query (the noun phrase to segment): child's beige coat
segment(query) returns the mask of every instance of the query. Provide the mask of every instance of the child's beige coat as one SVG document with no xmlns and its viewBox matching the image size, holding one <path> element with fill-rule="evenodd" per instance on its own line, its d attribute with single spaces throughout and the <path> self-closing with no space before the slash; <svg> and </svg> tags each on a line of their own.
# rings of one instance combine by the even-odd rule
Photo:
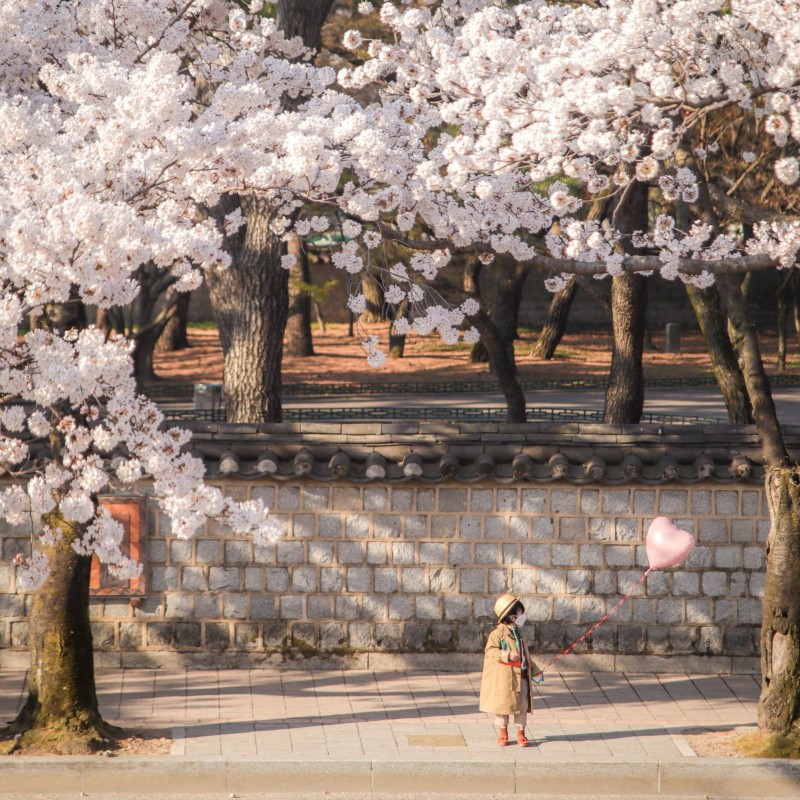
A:
<svg viewBox="0 0 800 800">
<path fill-rule="evenodd" d="M 508 666 L 510 652 L 519 648 L 509 625 L 500 623 L 490 634 L 486 643 L 480 695 L 480 711 L 497 715 L 507 715 L 520 713 L 521 682 L 523 678 L 520 666 Z M 528 681 L 529 687 L 527 712 L 532 710 L 533 685 L 530 677 L 539 670 L 532 661 L 522 634 L 518 630 L 518 634 L 524 653 L 528 669 L 524 679 Z"/>
</svg>

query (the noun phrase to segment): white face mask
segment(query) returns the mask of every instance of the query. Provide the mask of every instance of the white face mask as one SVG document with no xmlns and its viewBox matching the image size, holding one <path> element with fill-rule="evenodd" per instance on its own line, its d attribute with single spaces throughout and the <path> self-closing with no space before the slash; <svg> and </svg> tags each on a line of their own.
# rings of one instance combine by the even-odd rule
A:
<svg viewBox="0 0 800 800">
<path fill-rule="evenodd" d="M 526 613 L 522 613 L 516 617 L 515 623 L 518 627 L 522 627 L 525 623 L 527 619 L 527 615 Z"/>
</svg>

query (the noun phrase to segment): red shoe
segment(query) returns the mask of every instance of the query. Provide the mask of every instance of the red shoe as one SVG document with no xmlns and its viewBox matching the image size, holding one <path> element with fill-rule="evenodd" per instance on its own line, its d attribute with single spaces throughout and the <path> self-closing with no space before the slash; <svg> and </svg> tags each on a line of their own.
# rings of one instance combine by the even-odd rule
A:
<svg viewBox="0 0 800 800">
<path fill-rule="evenodd" d="M 523 747 L 528 747 L 529 741 L 526 737 L 523 729 L 518 729 L 517 736 L 517 740 L 518 746 Z"/>
<path fill-rule="evenodd" d="M 497 740 L 497 746 L 506 746 L 508 743 L 508 733 L 507 728 L 500 728 Z"/>
</svg>

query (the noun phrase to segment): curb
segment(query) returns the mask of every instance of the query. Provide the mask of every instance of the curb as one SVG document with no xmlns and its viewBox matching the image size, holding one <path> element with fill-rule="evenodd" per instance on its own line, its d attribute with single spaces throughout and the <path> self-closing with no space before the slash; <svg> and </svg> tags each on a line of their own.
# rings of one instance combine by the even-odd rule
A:
<svg viewBox="0 0 800 800">
<path fill-rule="evenodd" d="M 428 759 L 341 760 L 273 759 L 186 758 L 181 756 L 140 758 L 26 757 L 0 757 L 0 783 L 4 796 L 20 793 L 77 794 L 114 793 L 133 786 L 142 796 L 166 794 L 207 794 L 217 792 L 235 795 L 296 793 L 299 786 L 308 794 L 328 792 L 395 793 L 435 793 L 438 786 L 445 792 L 484 795 L 497 793 L 532 794 L 553 797 L 610 794 L 642 798 L 655 795 L 663 797 L 707 794 L 717 798 L 800 798 L 800 762 L 766 759 L 694 759 L 653 762 L 644 761 L 584 760 L 502 763 L 487 758 L 464 761 Z"/>
</svg>

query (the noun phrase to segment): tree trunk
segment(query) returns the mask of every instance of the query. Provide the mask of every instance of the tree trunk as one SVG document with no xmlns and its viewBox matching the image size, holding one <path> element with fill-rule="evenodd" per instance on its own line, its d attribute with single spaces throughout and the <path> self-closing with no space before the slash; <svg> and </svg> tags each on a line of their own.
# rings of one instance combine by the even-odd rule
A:
<svg viewBox="0 0 800 800">
<path fill-rule="evenodd" d="M 734 277 L 720 276 L 717 281 L 729 319 L 733 342 L 739 354 L 756 424 L 758 428 L 766 470 L 765 488 L 770 516 L 770 530 L 766 545 L 766 577 L 760 642 L 762 686 L 758 707 L 758 724 L 763 730 L 782 734 L 800 730 L 800 475 L 796 466 L 792 467 L 777 417 L 755 332 L 747 317 L 746 305 L 740 287 Z"/>
<path fill-rule="evenodd" d="M 787 326 L 787 320 L 790 303 L 796 306 L 796 287 L 795 282 L 796 270 L 790 270 L 782 282 L 777 293 L 778 306 L 777 321 L 778 342 L 777 359 L 777 372 L 785 372 L 786 368 Z"/>
<path fill-rule="evenodd" d="M 180 292 L 177 297 L 174 310 L 161 335 L 156 342 L 155 352 L 176 352 L 189 347 L 187 332 L 191 292 Z"/>
<path fill-rule="evenodd" d="M 300 36 L 306 46 L 318 52 L 322 45 L 321 30 L 333 4 L 333 0 L 279 0 L 277 4 L 277 26 L 289 36 Z"/>
<path fill-rule="evenodd" d="M 303 284 L 310 285 L 310 272 L 307 254 L 302 245 L 302 241 L 299 236 L 293 235 L 287 243 L 287 251 L 296 257 L 296 265 L 291 269 L 289 279 L 289 305 L 285 336 L 284 349 L 286 355 L 304 357 L 314 355 L 311 325 L 311 296 L 303 289 Z"/>
<path fill-rule="evenodd" d="M 604 423 L 636 423 L 640 421 L 644 403 L 644 378 L 642 358 L 646 325 L 647 290 L 646 279 L 639 275 L 627 273 L 612 277 L 612 319 L 614 342 L 610 372 L 605 396 Z M 626 253 L 634 253 L 635 249 L 625 236 L 637 231 L 647 231 L 648 186 L 635 180 L 628 185 L 613 214 L 614 227 L 623 235 L 622 248 Z"/>
<path fill-rule="evenodd" d="M 281 372 L 284 334 L 288 311 L 288 271 L 281 266 L 281 239 L 270 230 L 271 210 L 262 198 L 228 198 L 218 206 L 214 213 L 224 216 L 240 202 L 246 223 L 233 237 L 226 237 L 225 245 L 233 260 L 226 270 L 209 272 L 207 279 L 212 306 L 218 324 L 224 359 L 224 385 L 227 422 L 280 422 L 282 418 L 281 395 Z"/>
<path fill-rule="evenodd" d="M 565 332 L 570 310 L 577 290 L 577 283 L 573 278 L 565 288 L 554 294 L 549 305 L 547 321 L 543 327 L 531 353 L 532 356 L 546 360 L 551 360 Z"/>
<path fill-rule="evenodd" d="M 703 290 L 686 283 L 686 290 L 701 329 L 714 373 L 725 403 L 730 423 L 736 424 L 751 424 L 753 421 L 743 375 L 728 333 L 728 323 L 720 304 L 719 292 L 715 284 Z"/>
<path fill-rule="evenodd" d="M 109 747 L 109 740 L 120 730 L 105 723 L 100 716 L 96 694 L 93 658 L 93 643 L 89 615 L 89 589 L 91 557 L 77 555 L 71 543 L 82 534 L 81 528 L 54 513 L 43 518 L 42 523 L 62 532 L 61 539 L 54 545 L 40 548 L 46 553 L 51 573 L 33 599 L 29 620 L 30 669 L 27 701 L 10 727 L 11 732 L 22 734 L 15 744 L 15 749 L 41 748 L 52 754 L 82 754 Z"/>
<path fill-rule="evenodd" d="M 362 276 L 361 285 L 361 289 L 366 301 L 366 309 L 359 317 L 360 322 L 365 323 L 378 323 L 386 320 L 385 309 L 384 288 L 377 278 L 366 271 Z"/>
<path fill-rule="evenodd" d="M 406 341 L 406 334 L 398 333 L 394 325 L 398 319 L 405 319 L 408 313 L 409 303 L 407 298 L 405 298 L 396 308 L 392 309 L 388 344 L 389 352 L 389 356 L 393 358 L 402 358 L 404 354 L 404 349 Z"/>
</svg>

